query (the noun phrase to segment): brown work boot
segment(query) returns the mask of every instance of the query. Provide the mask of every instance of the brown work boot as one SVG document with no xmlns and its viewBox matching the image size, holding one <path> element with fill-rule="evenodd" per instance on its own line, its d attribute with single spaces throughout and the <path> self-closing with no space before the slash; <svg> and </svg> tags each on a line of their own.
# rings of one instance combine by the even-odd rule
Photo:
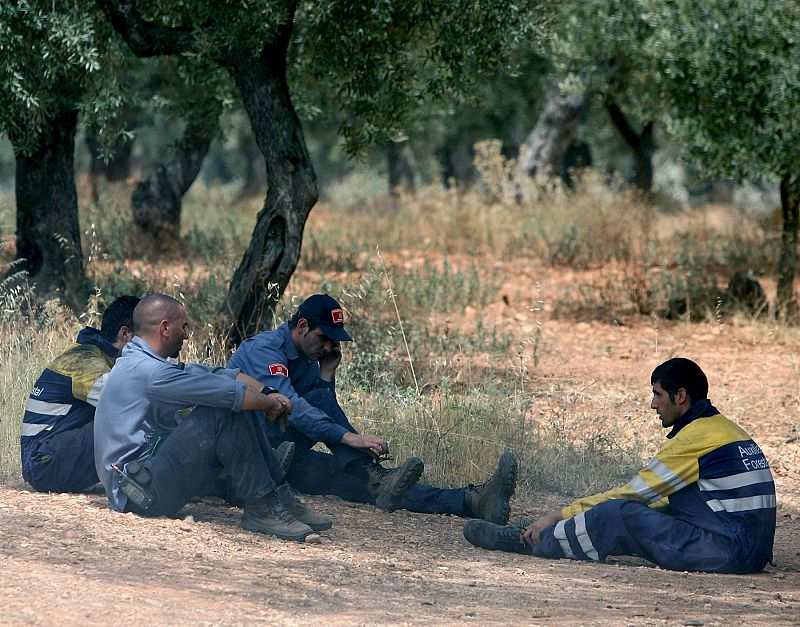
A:
<svg viewBox="0 0 800 627">
<path fill-rule="evenodd" d="M 311 527 L 299 521 L 289 511 L 283 503 L 276 489 L 265 497 L 254 503 L 245 505 L 245 510 L 241 522 L 243 528 L 256 532 L 275 536 L 282 539 L 303 542 L 307 536 L 313 532 Z"/>
<path fill-rule="evenodd" d="M 308 508 L 300 499 L 297 493 L 287 482 L 275 488 L 283 504 L 292 516 L 302 523 L 307 524 L 313 531 L 322 531 L 330 529 L 334 520 L 331 516 L 324 514 L 315 512 Z"/>
<path fill-rule="evenodd" d="M 500 458 L 497 468 L 488 481 L 478 486 L 472 485 L 468 486 L 466 490 L 469 498 L 473 518 L 482 519 L 498 525 L 505 525 L 508 521 L 510 510 L 509 501 L 515 490 L 517 477 L 518 463 L 514 455 L 509 451 L 504 451 Z"/>
<path fill-rule="evenodd" d="M 387 511 L 393 511 L 402 507 L 403 498 L 406 492 L 416 484 L 424 469 L 423 461 L 416 457 L 411 457 L 400 466 L 392 469 L 387 469 L 376 463 L 370 463 L 367 467 L 368 480 L 367 487 L 370 494 L 375 500 L 377 507 Z"/>
</svg>

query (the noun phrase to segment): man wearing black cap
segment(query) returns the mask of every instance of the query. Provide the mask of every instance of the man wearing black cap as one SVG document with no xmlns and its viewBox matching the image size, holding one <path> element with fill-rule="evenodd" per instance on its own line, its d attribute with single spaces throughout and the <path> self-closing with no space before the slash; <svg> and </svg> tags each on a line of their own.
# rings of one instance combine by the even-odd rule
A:
<svg viewBox="0 0 800 627">
<path fill-rule="evenodd" d="M 237 368 L 288 397 L 294 406 L 288 419 L 289 428 L 283 433 L 272 425 L 264 425 L 274 447 L 283 441 L 295 442 L 294 460 L 286 479 L 295 489 L 308 494 L 331 494 L 350 501 L 372 503 L 387 511 L 403 508 L 416 512 L 446 514 L 480 518 L 504 525 L 509 515 L 508 501 L 514 492 L 518 462 L 510 452 L 505 452 L 494 475 L 483 485 L 452 489 L 443 489 L 416 484 L 424 468 L 421 458 L 411 457 L 395 469 L 385 469 L 377 461 L 389 453 L 388 442 L 380 436 L 357 433 L 338 403 L 335 394 L 335 372 L 341 360 L 340 342 L 353 340 L 344 328 L 343 311 L 338 302 L 327 294 L 316 294 L 305 300 L 291 319 L 276 329 L 245 340 L 230 360 L 229 367 Z M 311 450 L 317 442 L 324 442 L 332 454 Z"/>
</svg>

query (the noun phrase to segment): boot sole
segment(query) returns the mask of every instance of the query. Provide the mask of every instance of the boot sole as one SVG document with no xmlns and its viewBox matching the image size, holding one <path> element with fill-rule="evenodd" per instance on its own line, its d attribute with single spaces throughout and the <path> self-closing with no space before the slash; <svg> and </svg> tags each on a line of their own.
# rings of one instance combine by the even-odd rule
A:
<svg viewBox="0 0 800 627">
<path fill-rule="evenodd" d="M 276 458 L 284 473 L 287 473 L 293 460 L 295 449 L 295 443 L 290 441 L 285 441 L 274 450 L 276 454 Z"/>
<path fill-rule="evenodd" d="M 406 461 L 403 467 L 403 475 L 398 480 L 391 492 L 376 499 L 376 506 L 381 509 L 387 511 L 394 511 L 402 508 L 402 502 L 406 492 L 417 483 L 424 470 L 424 462 L 419 458 L 413 457 Z"/>
<path fill-rule="evenodd" d="M 501 457 L 498 469 L 498 475 L 503 484 L 501 484 L 498 497 L 494 501 L 490 510 L 486 518 L 480 517 L 485 520 L 492 523 L 500 525 L 505 525 L 508 521 L 510 513 L 509 501 L 515 492 L 518 472 L 518 461 L 511 452 L 505 451 Z"/>
<path fill-rule="evenodd" d="M 299 542 L 304 542 L 307 536 L 314 532 L 312 528 L 308 527 L 308 531 L 296 534 L 282 533 L 258 523 L 251 521 L 244 516 L 241 522 L 241 527 L 250 531 L 276 537 L 283 540 Z"/>
</svg>

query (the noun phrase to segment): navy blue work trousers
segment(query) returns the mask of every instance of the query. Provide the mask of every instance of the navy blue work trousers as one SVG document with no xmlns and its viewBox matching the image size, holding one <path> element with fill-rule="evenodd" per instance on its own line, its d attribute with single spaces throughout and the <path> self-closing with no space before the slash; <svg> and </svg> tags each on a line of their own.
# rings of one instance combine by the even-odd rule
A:
<svg viewBox="0 0 800 627">
<path fill-rule="evenodd" d="M 40 492 L 80 492 L 98 483 L 98 478 L 95 467 L 94 455 L 93 420 L 82 427 L 60 432 L 38 440 L 22 450 L 22 457 L 26 472 L 26 479 L 34 489 Z"/>
<path fill-rule="evenodd" d="M 544 531 L 539 543 L 532 549 L 532 554 L 540 557 L 600 561 L 611 555 L 629 555 L 642 557 L 665 569 L 683 571 L 720 572 L 738 572 L 735 548 L 730 538 L 698 527 L 672 515 L 660 512 L 635 501 L 615 499 L 600 504 L 571 518 L 562 521 Z"/>
<path fill-rule="evenodd" d="M 284 473 L 258 420 L 249 412 L 236 412 L 226 409 L 198 406 L 163 440 L 152 457 L 143 464 L 150 474 L 150 491 L 153 497 L 153 506 L 144 512 L 129 502 L 130 511 L 152 516 L 176 514 L 192 497 L 212 495 L 222 496 L 238 504 L 252 503 L 269 494 L 284 478 Z"/>
<path fill-rule="evenodd" d="M 269 427 L 269 433 L 274 445 L 287 440 L 295 443 L 295 451 L 292 465 L 287 475 L 287 482 L 298 491 L 307 494 L 338 496 L 346 501 L 374 504 L 375 500 L 368 492 L 364 478 L 345 470 L 346 466 L 354 462 L 356 466 L 361 462 L 366 463 L 371 459 L 368 454 L 341 443 L 325 443 L 332 453 L 311 450 L 316 442 L 290 426 L 283 434 L 275 427 Z M 465 488 L 445 489 L 418 484 L 406 492 L 402 507 L 413 512 L 468 516 L 464 502 Z M 309 392 L 303 398 L 329 416 L 338 424 L 353 433 L 358 433 L 350 423 L 331 390 L 317 389 Z"/>
</svg>

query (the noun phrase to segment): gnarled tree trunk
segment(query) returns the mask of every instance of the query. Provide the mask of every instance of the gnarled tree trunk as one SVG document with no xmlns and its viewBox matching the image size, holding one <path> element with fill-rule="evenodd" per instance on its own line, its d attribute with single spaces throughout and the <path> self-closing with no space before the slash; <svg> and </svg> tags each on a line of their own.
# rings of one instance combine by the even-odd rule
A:
<svg viewBox="0 0 800 627">
<path fill-rule="evenodd" d="M 134 221 L 140 240 L 147 245 L 139 249 L 152 256 L 178 251 L 180 247 L 180 225 L 182 205 L 182 198 L 196 178 L 218 127 L 217 123 L 210 123 L 205 115 L 188 118 L 186 127 L 173 158 L 156 166 L 147 178 L 137 184 L 132 194 L 132 211 Z M 216 106 L 216 115 L 212 117 L 215 121 L 220 112 L 220 107 Z"/>
<path fill-rule="evenodd" d="M 272 44 L 264 48 L 256 59 L 244 54 L 231 56 L 235 61 L 228 67 L 238 87 L 251 122 L 254 137 L 265 159 L 268 188 L 264 205 L 258 216 L 249 246 L 233 276 L 224 308 L 231 321 L 230 338 L 234 343 L 271 325 L 275 306 L 285 289 L 298 263 L 305 222 L 318 197 L 317 179 L 306 147 L 301 124 L 292 104 L 287 84 L 285 62 L 291 27 L 285 24 Z"/>
<path fill-rule="evenodd" d="M 17 226 L 16 237 L 17 259 L 21 260 L 16 269 L 25 270 L 41 293 L 60 297 L 72 310 L 79 311 L 85 306 L 88 293 L 88 285 L 83 262 L 76 190 L 74 175 L 74 144 L 78 115 L 76 109 L 60 112 L 42 128 L 33 151 L 25 154 L 15 148 L 16 170 L 15 182 Z"/>
<path fill-rule="evenodd" d="M 549 91 L 544 109 L 532 131 L 521 148 L 517 172 L 517 179 L 520 183 L 530 177 L 538 184 L 544 184 L 554 177 L 561 177 L 566 154 L 576 134 L 585 103 L 585 98 L 582 94 L 569 96 L 562 94 L 557 84 Z M 524 198 L 524 185 L 520 184 L 517 188 L 517 197 Z"/>
<path fill-rule="evenodd" d="M 793 174 L 783 176 L 780 185 L 780 191 L 782 214 L 782 230 L 781 247 L 778 272 L 777 299 L 777 310 L 780 316 L 789 321 L 798 321 L 798 306 L 794 291 L 794 281 L 797 259 L 797 253 L 800 198 L 800 176 Z"/>
<path fill-rule="evenodd" d="M 652 191 L 653 179 L 653 166 L 652 161 L 656 148 L 653 132 L 654 126 L 652 121 L 647 122 L 639 134 L 635 131 L 624 114 L 615 102 L 611 101 L 606 106 L 612 121 L 634 154 L 635 165 L 634 182 L 636 188 L 646 195 L 650 195 Z"/>
</svg>

